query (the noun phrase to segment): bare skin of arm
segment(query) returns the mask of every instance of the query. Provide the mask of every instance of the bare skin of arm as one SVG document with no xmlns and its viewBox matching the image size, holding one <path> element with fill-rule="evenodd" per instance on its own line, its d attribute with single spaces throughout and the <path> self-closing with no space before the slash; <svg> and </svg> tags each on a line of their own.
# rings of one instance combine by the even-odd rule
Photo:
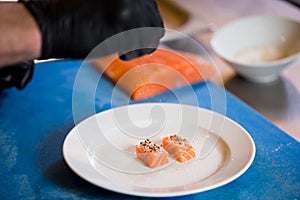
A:
<svg viewBox="0 0 300 200">
<path fill-rule="evenodd" d="M 0 3 L 0 53 L 0 68 L 9 65 L 15 64 L 22 61 L 27 60 L 32 60 L 40 57 L 41 52 L 42 40 L 40 31 L 38 26 L 34 19 L 31 15 L 23 5 L 19 3 Z"/>
</svg>

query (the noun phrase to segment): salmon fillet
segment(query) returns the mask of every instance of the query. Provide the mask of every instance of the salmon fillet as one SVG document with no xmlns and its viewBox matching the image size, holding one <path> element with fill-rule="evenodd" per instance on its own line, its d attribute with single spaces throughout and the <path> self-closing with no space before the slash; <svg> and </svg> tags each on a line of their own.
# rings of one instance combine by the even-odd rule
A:
<svg viewBox="0 0 300 200">
<path fill-rule="evenodd" d="M 191 146 L 187 140 L 175 134 L 167 137 L 164 137 L 162 140 L 162 147 L 172 156 L 178 161 L 182 163 L 185 162 L 186 162 L 194 158 L 195 158 L 196 154 L 195 149 Z"/>
<path fill-rule="evenodd" d="M 136 154 L 139 159 L 146 165 L 151 168 L 153 168 L 164 165 L 168 163 L 168 152 L 163 148 L 161 146 L 154 143 L 148 139 L 144 141 L 139 143 L 140 144 L 136 145 Z"/>
<path fill-rule="evenodd" d="M 192 84 L 206 80 L 212 77 L 215 74 L 213 66 L 201 58 L 200 56 L 188 53 L 168 49 L 159 47 L 154 53 L 137 58 L 129 61 L 122 61 L 116 54 L 95 60 L 93 64 L 96 68 L 98 70 L 111 80 L 116 86 L 120 88 L 134 100 L 142 100 L 166 91 L 183 86 Z"/>
</svg>

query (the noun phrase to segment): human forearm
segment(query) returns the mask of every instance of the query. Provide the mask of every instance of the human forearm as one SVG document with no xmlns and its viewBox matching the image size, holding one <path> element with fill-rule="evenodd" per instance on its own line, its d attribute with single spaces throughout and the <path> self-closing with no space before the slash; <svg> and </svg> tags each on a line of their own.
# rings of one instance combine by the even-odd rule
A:
<svg viewBox="0 0 300 200">
<path fill-rule="evenodd" d="M 22 89 L 28 81 L 27 77 L 31 77 L 33 70 L 32 59 L 39 59 L 60 58 L 75 59 L 85 59 L 93 49 L 104 41 L 105 48 L 96 52 L 92 57 L 97 58 L 108 54 L 117 52 L 122 60 L 128 60 L 148 54 L 152 53 L 157 47 L 164 34 L 163 23 L 157 5 L 156 0 L 93 0 L 19 0 L 18 3 L 0 3 L 0 91 L 1 89 L 1 81 L 4 88 L 12 86 Z"/>
<path fill-rule="evenodd" d="M 9 65 L 20 62 L 26 60 L 32 60 L 40 57 L 41 51 L 41 36 L 40 31 L 36 22 L 32 16 L 24 6 L 23 4 L 15 3 L 0 3 L 0 53 L 0 68 Z"/>
</svg>

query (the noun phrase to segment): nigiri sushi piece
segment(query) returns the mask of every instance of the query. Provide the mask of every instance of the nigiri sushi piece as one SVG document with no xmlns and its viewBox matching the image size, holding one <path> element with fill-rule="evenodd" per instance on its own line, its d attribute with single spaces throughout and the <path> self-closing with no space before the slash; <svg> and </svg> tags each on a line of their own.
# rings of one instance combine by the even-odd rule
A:
<svg viewBox="0 0 300 200">
<path fill-rule="evenodd" d="M 191 146 L 188 141 L 180 136 L 175 134 L 176 135 L 171 135 L 163 138 L 162 141 L 162 147 L 172 156 L 178 161 L 181 163 L 186 162 L 194 158 L 195 158 L 196 154 L 194 147 Z"/>
<path fill-rule="evenodd" d="M 164 165 L 168 163 L 168 155 L 169 155 L 167 151 L 159 145 L 156 144 L 152 142 L 148 139 L 145 139 L 147 140 L 141 142 L 137 145 L 136 146 L 136 153 L 138 158 L 146 165 L 151 168 L 156 168 L 156 167 Z"/>
</svg>

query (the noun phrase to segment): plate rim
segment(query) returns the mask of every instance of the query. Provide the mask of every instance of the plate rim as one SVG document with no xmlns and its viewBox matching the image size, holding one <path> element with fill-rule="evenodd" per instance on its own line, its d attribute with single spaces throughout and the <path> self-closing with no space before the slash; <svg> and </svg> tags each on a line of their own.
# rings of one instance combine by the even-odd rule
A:
<svg viewBox="0 0 300 200">
<path fill-rule="evenodd" d="M 185 104 L 174 103 L 156 102 L 152 102 L 148 103 L 139 103 L 120 106 L 105 110 L 101 112 L 92 115 L 84 119 L 72 128 L 66 136 L 64 140 L 62 149 L 63 157 L 67 164 L 70 169 L 77 175 L 86 181 L 100 188 L 101 188 L 118 193 L 127 195 L 143 197 L 172 197 L 181 196 L 199 193 L 211 190 L 225 185 L 235 180 L 245 173 L 249 168 L 253 162 L 256 154 L 256 147 L 253 139 L 247 130 L 238 123 L 230 118 L 224 115 L 208 109 L 201 107 Z M 126 188 L 114 185 L 113 187 L 106 184 L 102 185 L 98 184 L 86 177 L 74 166 L 72 162 L 68 156 L 68 147 L 67 145 L 70 139 L 77 139 L 71 137 L 78 136 L 76 133 L 76 128 L 87 120 L 95 117 L 99 117 L 99 115 L 103 115 L 108 112 L 112 112 L 114 110 L 122 107 L 135 106 L 151 106 L 160 105 L 165 106 L 165 105 L 194 107 L 202 112 L 207 112 L 211 114 L 215 114 L 220 116 L 231 123 L 232 123 L 240 129 L 246 137 L 251 146 L 251 150 L 249 158 L 245 165 L 236 173 L 232 176 L 211 185 L 194 189 L 178 191 L 166 192 L 146 192 L 130 190 Z M 85 151 L 84 153 L 88 153 L 87 152 L 83 145 L 79 142 L 81 146 Z M 96 172 L 97 172 L 92 165 L 88 162 L 90 167 Z M 87 161 L 89 159 L 86 157 Z"/>
</svg>

